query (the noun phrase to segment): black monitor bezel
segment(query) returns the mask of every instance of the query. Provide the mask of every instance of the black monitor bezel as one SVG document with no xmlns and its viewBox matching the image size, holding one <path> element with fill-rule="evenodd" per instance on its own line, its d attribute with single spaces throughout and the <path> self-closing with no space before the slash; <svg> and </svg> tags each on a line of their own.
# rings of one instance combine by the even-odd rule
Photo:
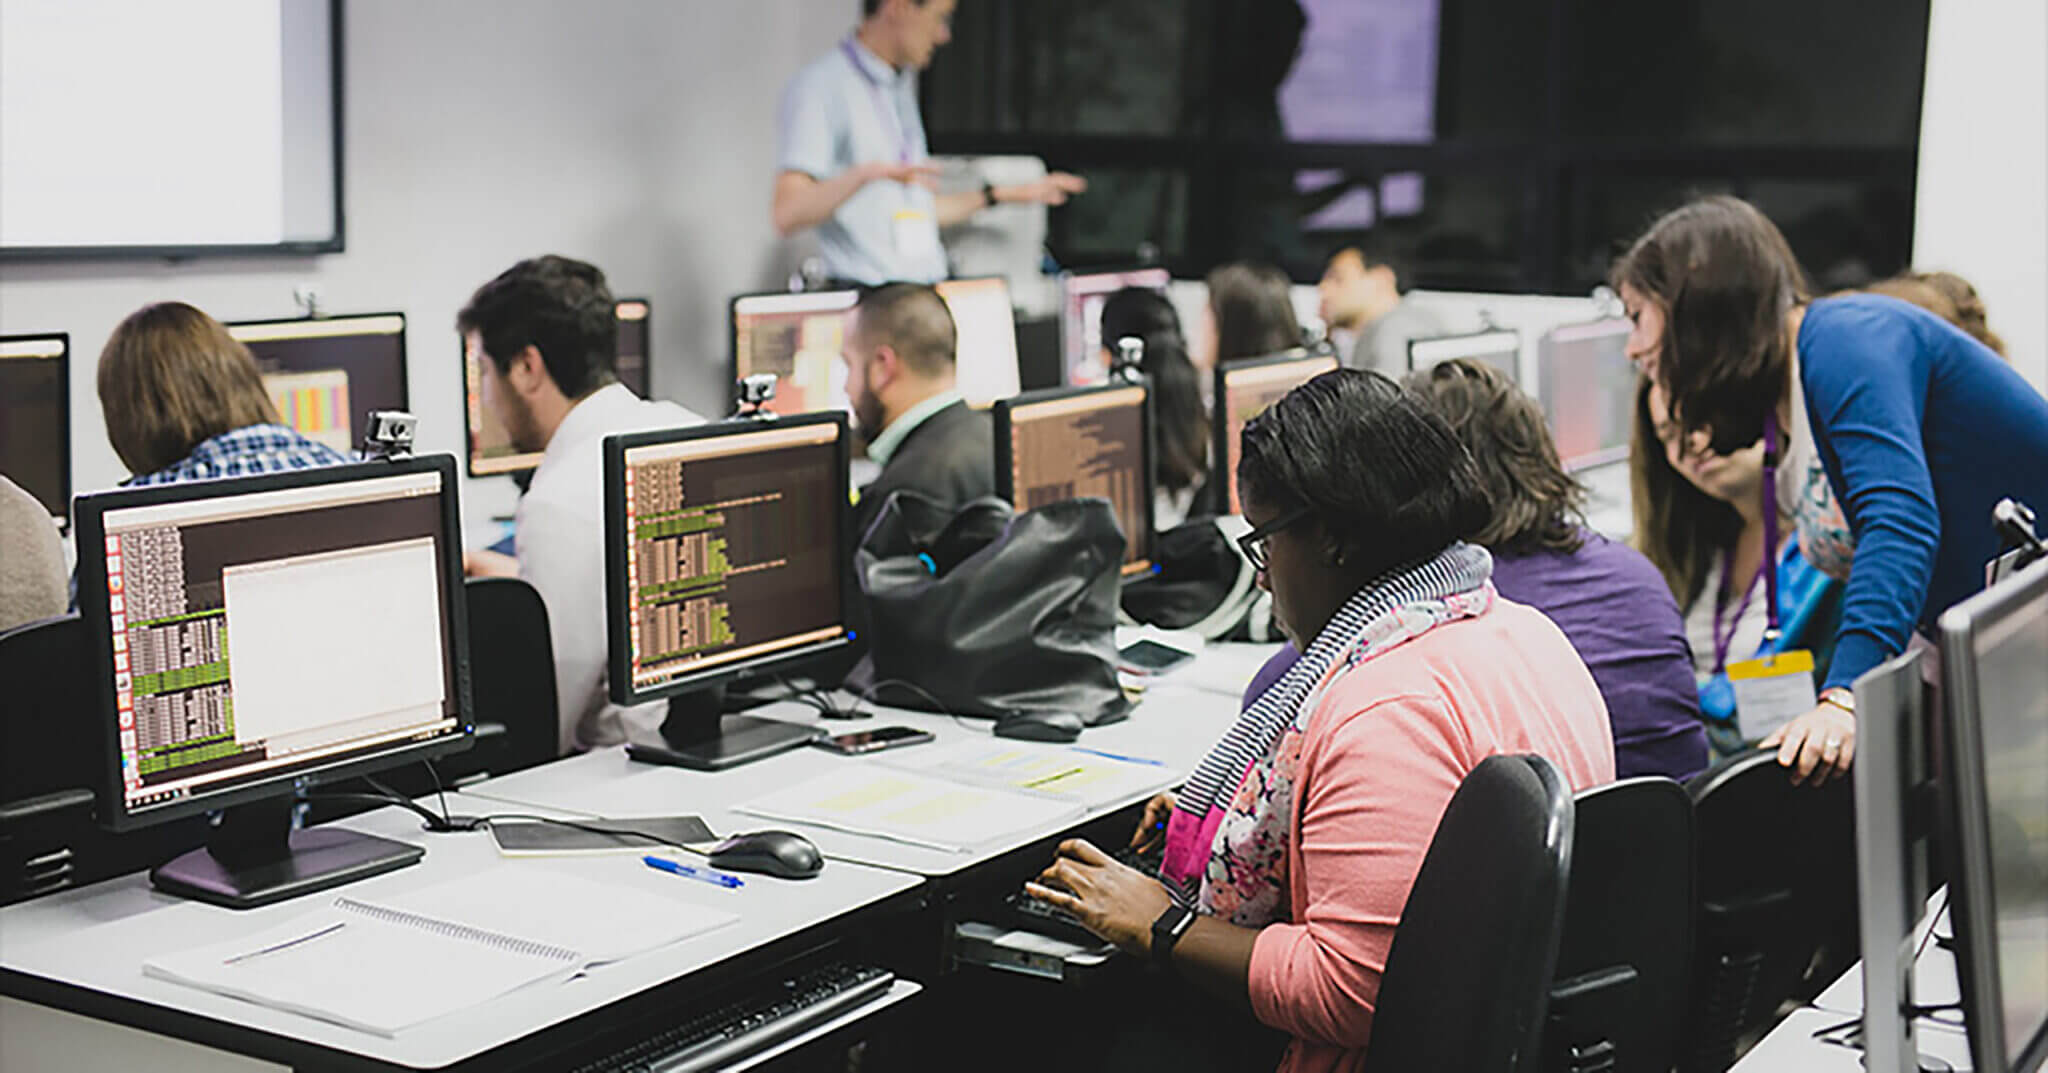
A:
<svg viewBox="0 0 2048 1073">
<path fill-rule="evenodd" d="M 1515 339 L 1516 370 L 1515 382 L 1520 385 L 1520 354 L 1524 344 L 1523 333 L 1514 328 L 1494 327 L 1477 331 L 1452 333 L 1409 340 L 1407 346 L 1407 366 L 1409 374 L 1420 371 L 1416 364 L 1416 347 L 1463 339 L 1478 339 L 1484 337 L 1502 335 Z"/>
<path fill-rule="evenodd" d="M 231 332 L 239 328 L 364 320 L 395 317 L 399 320 L 398 342 L 399 360 L 400 409 L 411 412 L 410 361 L 408 342 L 409 321 L 404 311 L 393 311 L 337 314 L 322 313 L 315 316 L 303 316 L 280 318 L 262 318 L 221 322 Z"/>
<path fill-rule="evenodd" d="M 607 697 L 614 705 L 629 706 L 699 692 L 741 676 L 775 670 L 844 648 L 855 639 L 849 620 L 857 594 L 852 573 L 851 507 L 833 512 L 838 530 L 833 546 L 841 592 L 841 636 L 752 659 L 720 664 L 704 670 L 683 674 L 648 689 L 633 688 L 626 585 L 625 500 L 625 455 L 631 449 L 811 425 L 831 425 L 836 429 L 833 472 L 835 504 L 850 504 L 851 433 L 846 414 L 839 411 L 824 411 L 771 419 L 737 419 L 670 429 L 608 435 L 603 442 L 604 545 Z"/>
<path fill-rule="evenodd" d="M 627 304 L 638 304 L 647 310 L 643 319 L 647 353 L 642 356 L 645 366 L 645 390 L 638 393 L 642 398 L 653 399 L 654 371 L 652 336 L 653 303 L 648 297 L 615 297 L 613 304 L 615 324 L 623 319 L 618 316 L 618 308 Z M 614 354 L 614 376 L 617 377 L 617 345 L 615 339 Z M 465 423 L 467 420 L 466 377 L 465 377 Z"/>
<path fill-rule="evenodd" d="M 1311 347 L 1298 347 L 1267 355 L 1221 362 L 1212 370 L 1210 486 L 1214 489 L 1213 504 L 1217 514 L 1225 513 L 1234 495 L 1236 476 L 1226 464 L 1229 453 L 1229 414 L 1225 405 L 1228 374 L 1247 369 L 1293 362 L 1328 361 L 1332 366 L 1326 372 L 1344 367 L 1341 359 L 1332 352 L 1321 352 Z"/>
<path fill-rule="evenodd" d="M 836 294 L 848 294 L 854 296 L 854 303 L 849 304 L 845 312 L 850 312 L 859 299 L 861 288 L 828 288 L 814 291 L 769 291 L 745 293 L 732 296 L 727 303 L 727 347 L 726 407 L 729 414 L 739 406 L 739 377 L 738 304 L 749 299 Z"/>
<path fill-rule="evenodd" d="M 1071 386 L 1027 392 L 996 402 L 990 409 L 993 430 L 995 494 L 1016 508 L 1016 498 L 1011 431 L 1013 410 L 1018 407 L 1135 388 L 1140 390 L 1142 508 L 1144 513 L 1144 530 L 1137 560 L 1119 565 L 1119 573 L 1128 580 L 1154 572 L 1157 566 L 1157 542 L 1155 510 L 1156 476 L 1154 471 L 1155 437 L 1153 414 L 1153 394 L 1148 382 L 1140 381 L 1088 386 Z"/>
<path fill-rule="evenodd" d="M 416 763 L 469 748 L 475 734 L 459 508 L 460 493 L 452 454 L 435 454 L 382 462 L 353 463 L 255 476 L 116 489 L 77 497 L 78 609 L 85 624 L 87 665 L 93 678 L 94 724 L 102 764 L 98 800 L 99 823 L 111 831 L 123 832 L 290 793 L 303 784 L 334 781 Z M 115 682 L 104 557 L 104 514 L 109 511 L 318 486 L 418 473 L 437 473 L 442 481 L 442 522 L 448 553 L 443 556 L 443 584 L 449 588 L 448 640 L 457 692 L 458 725 L 446 734 L 422 741 L 403 742 L 372 754 L 282 770 L 273 776 L 133 812 L 126 807 L 121 774 Z"/>
<path fill-rule="evenodd" d="M 72 429 L 70 379 L 70 359 L 72 350 L 69 332 L 0 334 L 0 344 L 19 342 L 57 341 L 63 350 L 56 358 L 60 366 L 59 388 L 60 392 L 59 416 L 61 431 L 58 449 L 63 504 L 59 513 L 52 516 L 62 531 L 70 531 L 73 516 L 72 497 L 74 493 L 73 456 L 71 446 Z"/>
<path fill-rule="evenodd" d="M 1113 275 L 1126 275 L 1137 272 L 1158 271 L 1167 277 L 1155 291 L 1165 296 L 1174 279 L 1166 266 L 1158 264 L 1143 264 L 1120 267 L 1114 266 L 1082 268 L 1062 270 L 1058 276 L 1061 371 L 1062 384 L 1067 387 L 1101 385 L 1074 385 L 1068 380 L 1075 365 L 1073 349 L 1078 341 L 1069 339 L 1071 295 L 1071 281 L 1078 277 Z"/>
<path fill-rule="evenodd" d="M 2021 1047 L 2017 1061 L 2008 1065 L 2004 1051 L 2005 1023 L 1998 947 L 1994 936 L 1997 918 L 1991 871 L 1988 812 L 1974 641 L 1982 631 L 2032 604 L 2048 601 L 2048 560 L 2044 560 L 1944 611 L 1938 620 L 1942 687 L 1941 708 L 1945 762 L 1939 776 L 1946 786 L 1942 798 L 1950 811 L 1944 832 L 1949 835 L 1949 903 L 1955 938 L 1957 971 L 1974 1068 L 1982 1073 L 2015 1073 L 2048 1067 L 2048 1018 Z"/>
</svg>

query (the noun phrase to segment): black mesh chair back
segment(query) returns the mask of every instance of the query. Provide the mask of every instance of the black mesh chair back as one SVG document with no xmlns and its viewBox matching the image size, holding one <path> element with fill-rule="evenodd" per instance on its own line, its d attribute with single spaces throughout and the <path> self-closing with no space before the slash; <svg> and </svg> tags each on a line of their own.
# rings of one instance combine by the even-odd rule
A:
<svg viewBox="0 0 2048 1073">
<path fill-rule="evenodd" d="M 97 826 L 95 797 L 105 777 L 97 696 L 87 666 L 84 626 L 76 613 L 15 627 L 0 638 L 0 756 L 0 905 L 136 871 L 204 843 L 206 818 L 196 817 L 116 835 Z"/>
<path fill-rule="evenodd" d="M 83 626 L 76 613 L 26 624 L 0 634 L 0 755 L 0 905 L 71 887 L 80 878 L 80 844 L 94 836 L 94 790 L 102 778 L 95 768 L 97 732 L 87 694 Z"/>
<path fill-rule="evenodd" d="M 1499 1073 L 1532 1068 L 1559 945 L 1573 837 L 1573 804 L 1569 787 L 1554 765 L 1538 756 L 1493 756 L 1469 773 L 1446 809 L 1406 901 L 1382 977 L 1364 1069 L 1371 1073 L 1428 1070 L 1444 1073 Z"/>
<path fill-rule="evenodd" d="M 1687 788 L 1695 807 L 1698 905 L 1695 926 L 1694 976 L 1680 1068 L 1688 1073 L 1725 1070 L 1734 1063 L 1743 1041 L 1775 1021 L 1778 1008 L 1789 1000 L 1808 1000 L 1856 957 L 1856 913 L 1854 807 L 1850 781 L 1841 777 L 1819 787 L 1794 785 L 1773 751 L 1758 751 L 1723 762 L 1691 780 Z"/>
<path fill-rule="evenodd" d="M 557 758 L 558 726 L 556 680 L 549 621 L 541 595 L 527 582 L 514 578 L 470 578 L 464 585 L 469 631 L 471 680 L 478 739 L 474 749 L 437 762 L 437 766 L 455 780 L 481 772 L 500 776 Z"/>
<path fill-rule="evenodd" d="M 1640 777 L 1589 789 L 1576 796 L 1571 866 L 1562 937 L 1545 1026 L 1542 1068 L 1549 1073 L 1668 1073 L 1676 1063 L 1690 977 L 1695 908 L 1693 806 L 1683 787 L 1665 777 Z"/>
</svg>

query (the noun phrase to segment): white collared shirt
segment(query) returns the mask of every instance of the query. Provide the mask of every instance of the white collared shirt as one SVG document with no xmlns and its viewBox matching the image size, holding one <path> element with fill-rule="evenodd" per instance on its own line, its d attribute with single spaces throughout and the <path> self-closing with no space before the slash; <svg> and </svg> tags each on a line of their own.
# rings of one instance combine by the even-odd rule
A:
<svg viewBox="0 0 2048 1073">
<path fill-rule="evenodd" d="M 578 402 L 557 428 L 515 513 L 515 544 L 521 577 L 536 587 L 547 609 L 556 671 L 559 725 L 558 748 L 561 753 L 621 743 L 629 726 L 641 731 L 657 731 L 667 707 L 657 703 L 624 710 L 608 702 L 606 679 L 607 634 L 603 511 L 602 444 L 608 434 L 702 425 L 703 418 L 672 402 L 642 400 L 623 385 L 612 383 Z"/>
</svg>

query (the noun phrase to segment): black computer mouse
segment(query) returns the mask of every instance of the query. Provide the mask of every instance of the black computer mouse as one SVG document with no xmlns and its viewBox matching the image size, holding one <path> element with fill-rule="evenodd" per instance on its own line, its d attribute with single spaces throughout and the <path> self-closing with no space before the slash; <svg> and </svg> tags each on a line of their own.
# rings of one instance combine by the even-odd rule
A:
<svg viewBox="0 0 2048 1073">
<path fill-rule="evenodd" d="M 1064 743 L 1077 740 L 1086 725 L 1077 715 L 1065 712 L 1020 712 L 1003 716 L 997 720 L 993 732 L 998 737 L 1032 741 Z"/>
<path fill-rule="evenodd" d="M 732 835 L 717 844 L 708 856 L 708 863 L 714 867 L 732 871 L 764 874 L 783 878 L 800 879 L 817 875 L 823 868 L 824 860 L 818 848 L 804 836 L 788 831 L 768 830 Z"/>
</svg>

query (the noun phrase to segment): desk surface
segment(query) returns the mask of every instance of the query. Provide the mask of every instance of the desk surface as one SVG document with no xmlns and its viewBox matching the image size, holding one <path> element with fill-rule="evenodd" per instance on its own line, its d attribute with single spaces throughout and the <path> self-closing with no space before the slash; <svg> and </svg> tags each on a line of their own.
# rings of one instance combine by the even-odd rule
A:
<svg viewBox="0 0 2048 1073">
<path fill-rule="evenodd" d="M 1836 1041 L 1842 1033 L 1825 1031 L 1850 1021 L 1854 1016 L 1808 1007 L 1796 1011 L 1783 1020 L 1732 1068 L 1733 1073 L 1865 1073 L 1862 1050 Z M 1956 1073 L 1967 1073 L 1973 1068 L 1966 1036 L 1957 1030 L 1919 1031 L 1916 1044 L 1923 1055 L 1947 1062 Z"/>
<path fill-rule="evenodd" d="M 635 887 L 740 913 L 740 921 L 596 970 L 562 985 L 529 987 L 385 1039 L 142 975 L 145 957 L 220 941 L 311 911 L 319 894 L 253 911 L 232 911 L 156 893 L 141 874 L 0 909 L 0 991 L 31 1001 L 286 1064 L 345 1056 L 409 1068 L 439 1068 L 471 1058 L 749 952 L 842 921 L 852 913 L 917 889 L 920 880 L 902 873 L 835 861 L 817 878 L 799 882 L 752 876 L 740 891 L 684 882 L 646 868 L 633 856 L 505 860 L 486 833 L 427 835 L 409 812 L 391 808 L 340 821 L 342 826 L 428 846 L 422 863 L 348 886 L 347 893 L 368 896 L 401 892 L 491 867 L 566 870 L 603 883 Z"/>
<path fill-rule="evenodd" d="M 734 811 L 734 807 L 771 790 L 860 764 L 889 765 L 910 758 L 910 751 L 851 758 L 813 748 L 805 748 L 716 773 L 633 762 L 621 748 L 606 749 L 464 787 L 465 811 L 496 812 L 498 808 L 541 807 L 592 816 L 622 817 L 686 813 L 701 815 L 718 834 L 774 827 L 799 828 L 829 859 L 868 864 L 933 877 L 950 876 L 1077 823 L 1120 809 L 1184 780 L 1238 714 L 1239 695 L 1252 674 L 1277 645 L 1228 645 L 1207 650 L 1185 669 L 1156 682 L 1126 721 L 1085 731 L 1076 746 L 1159 761 L 1154 780 L 1106 799 L 1082 801 L 1083 819 L 1037 831 L 1019 831 L 960 853 L 838 831 L 768 820 Z M 886 724 L 908 724 L 932 731 L 937 745 L 974 740 L 992 741 L 991 722 L 876 706 L 874 719 L 824 722 L 807 706 L 785 701 L 755 710 L 756 715 L 827 726 L 835 733 Z M 1066 750 L 1064 745 L 1003 740 L 1003 745 L 1036 750 Z"/>
</svg>

